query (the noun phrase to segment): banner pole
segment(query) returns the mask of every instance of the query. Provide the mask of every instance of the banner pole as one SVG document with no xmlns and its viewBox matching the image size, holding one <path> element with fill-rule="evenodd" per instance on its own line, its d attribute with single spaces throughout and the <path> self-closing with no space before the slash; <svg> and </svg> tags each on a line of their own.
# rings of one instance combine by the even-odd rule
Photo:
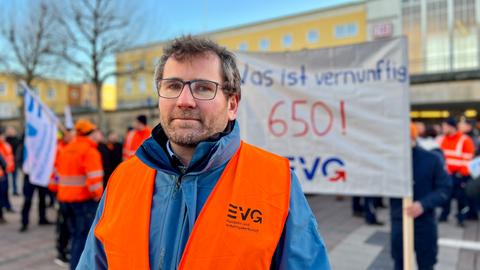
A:
<svg viewBox="0 0 480 270">
<path fill-rule="evenodd" d="M 413 254 L 414 248 L 413 229 L 414 231 L 413 222 L 413 218 L 406 214 L 406 208 L 412 204 L 412 197 L 406 197 L 402 199 L 403 208 L 402 206 L 403 211 L 402 212 L 403 228 L 402 233 L 403 231 L 403 270 L 413 270 Z"/>
</svg>

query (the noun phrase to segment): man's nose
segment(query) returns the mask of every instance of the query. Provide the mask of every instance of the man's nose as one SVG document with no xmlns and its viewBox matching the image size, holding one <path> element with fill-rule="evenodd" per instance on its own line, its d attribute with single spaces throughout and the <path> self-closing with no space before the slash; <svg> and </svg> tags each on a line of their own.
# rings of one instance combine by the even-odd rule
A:
<svg viewBox="0 0 480 270">
<path fill-rule="evenodd" d="M 177 106 L 182 107 L 195 107 L 196 105 L 195 99 L 194 98 L 191 92 L 190 87 L 188 84 L 185 84 L 180 95 L 177 99 Z"/>
</svg>

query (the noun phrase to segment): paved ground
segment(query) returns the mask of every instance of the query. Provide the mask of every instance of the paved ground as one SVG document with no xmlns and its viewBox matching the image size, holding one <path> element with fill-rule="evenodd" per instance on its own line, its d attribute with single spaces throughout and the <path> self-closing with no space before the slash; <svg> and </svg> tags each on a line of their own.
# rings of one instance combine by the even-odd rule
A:
<svg viewBox="0 0 480 270">
<path fill-rule="evenodd" d="M 326 243 L 333 269 L 344 270 L 359 269 L 372 270 L 393 269 L 393 264 L 390 257 L 389 238 L 390 226 L 388 222 L 389 209 L 381 209 L 378 214 L 379 220 L 387 222 L 384 226 L 369 226 L 365 224 L 362 218 L 355 218 L 351 216 L 351 200 L 347 197 L 341 200 L 333 196 L 322 196 L 308 196 L 308 200 L 317 218 L 320 230 Z M 438 262 L 435 269 L 440 270 L 473 270 L 480 269 L 480 251 L 476 252 L 452 247 L 445 245 L 440 240 Z M 476 221 L 469 221 L 464 229 L 455 226 L 452 216 L 450 222 L 439 224 L 439 239 L 467 240 L 480 242 L 480 224 Z"/>
<path fill-rule="evenodd" d="M 392 269 L 389 251 L 389 225 L 374 227 L 365 225 L 362 218 L 352 218 L 350 210 L 350 199 L 338 200 L 333 196 L 307 196 L 318 221 L 320 229 L 328 249 L 333 269 L 360 270 Z M 21 197 L 11 197 L 16 213 L 6 213 L 7 224 L 0 225 L 0 270 L 21 270 L 32 269 L 45 270 L 65 269 L 53 263 L 55 255 L 54 236 L 54 226 L 37 226 L 38 218 L 35 200 L 31 213 L 31 224 L 28 231 L 22 234 L 18 232 L 20 224 L 20 216 L 19 212 L 22 201 Z M 440 270 L 447 270 L 451 269 L 466 270 L 480 269 L 480 252 L 476 252 L 440 245 L 439 263 L 435 269 Z M 441 238 L 473 240 L 480 241 L 480 227 L 478 222 L 468 222 L 466 229 L 461 229 L 452 224 L 441 224 L 439 231 Z M 384 221 L 388 221 L 388 209 L 380 210 L 379 218 Z M 55 210 L 51 207 L 48 212 L 49 220 L 54 220 Z"/>
</svg>

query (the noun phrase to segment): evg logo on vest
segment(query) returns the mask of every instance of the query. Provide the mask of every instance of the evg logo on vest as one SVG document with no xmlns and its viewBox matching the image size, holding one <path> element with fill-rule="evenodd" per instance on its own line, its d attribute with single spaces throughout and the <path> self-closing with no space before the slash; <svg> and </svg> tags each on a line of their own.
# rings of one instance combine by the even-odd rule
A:
<svg viewBox="0 0 480 270">
<path fill-rule="evenodd" d="M 246 219 L 250 219 L 255 223 L 259 223 L 261 224 L 263 220 L 262 216 L 262 212 L 258 209 L 246 208 L 229 203 L 227 217 L 233 219 L 240 219 L 244 221 L 248 220 Z"/>
</svg>

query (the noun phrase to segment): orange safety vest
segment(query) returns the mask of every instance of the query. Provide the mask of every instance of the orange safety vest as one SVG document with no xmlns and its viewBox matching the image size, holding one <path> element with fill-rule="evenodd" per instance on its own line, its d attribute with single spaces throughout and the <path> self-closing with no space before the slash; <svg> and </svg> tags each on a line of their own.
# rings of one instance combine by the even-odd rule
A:
<svg viewBox="0 0 480 270">
<path fill-rule="evenodd" d="M 127 133 L 124 144 L 123 149 L 123 159 L 125 160 L 135 155 L 136 150 L 138 149 L 143 142 L 145 140 L 149 137 L 151 133 L 151 129 L 149 127 L 145 127 L 145 129 L 141 130 L 132 130 Z"/>
<path fill-rule="evenodd" d="M 58 188 L 57 199 L 61 202 L 81 202 L 89 200 L 99 200 L 103 192 L 103 170 L 100 152 L 97 149 L 97 144 L 87 137 L 81 136 L 77 136 L 67 145 L 60 150 L 58 154 L 57 164 L 58 182 Z"/>
<path fill-rule="evenodd" d="M 12 148 L 8 142 L 1 140 L 0 141 L 0 154 L 3 158 L 5 161 L 7 166 L 6 169 L 6 173 L 12 173 L 15 169 L 15 165 L 14 156 Z M 4 174 L 3 170 L 0 169 L 0 176 L 3 176 Z"/>
<path fill-rule="evenodd" d="M 53 171 L 48 184 L 48 188 L 51 192 L 56 193 L 58 192 L 58 188 L 59 178 L 57 167 L 58 169 L 58 160 L 60 151 L 68 144 L 61 139 L 57 141 L 57 147 L 56 154 Z"/>
<path fill-rule="evenodd" d="M 447 167 L 449 174 L 460 173 L 465 176 L 469 175 L 468 163 L 473 159 L 475 149 L 474 144 L 471 138 L 466 135 L 462 134 L 460 131 L 455 134 L 450 136 L 443 136 L 439 138 L 439 144 L 444 154 Z"/>
<path fill-rule="evenodd" d="M 178 269 L 269 269 L 275 249 L 281 236 L 288 213 L 290 192 L 290 172 L 288 160 L 242 142 L 239 149 L 229 162 L 199 214 L 187 243 Z M 109 269 L 149 269 L 149 235 L 150 215 L 155 175 L 155 170 L 146 166 L 135 156 L 120 166 L 111 177 L 105 200 L 103 213 L 95 229 L 95 236 L 103 243 Z"/>
</svg>

